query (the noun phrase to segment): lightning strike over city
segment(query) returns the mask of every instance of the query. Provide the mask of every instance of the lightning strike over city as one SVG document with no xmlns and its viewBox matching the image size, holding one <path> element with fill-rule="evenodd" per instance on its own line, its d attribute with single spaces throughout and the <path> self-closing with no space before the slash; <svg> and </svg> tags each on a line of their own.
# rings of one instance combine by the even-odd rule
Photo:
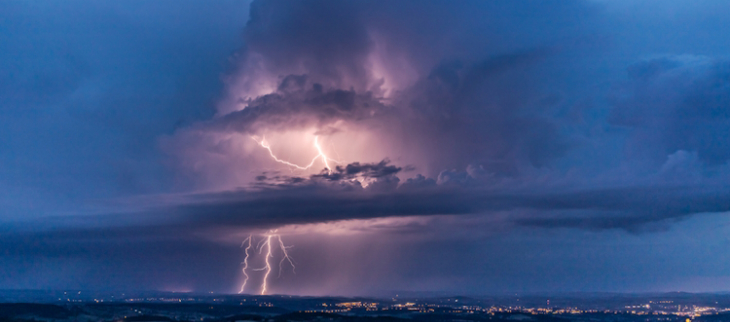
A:
<svg viewBox="0 0 730 322">
<path fill-rule="evenodd" d="M 260 294 L 265 295 L 267 291 L 268 278 L 272 269 L 269 259 L 273 257 L 271 243 L 271 239 L 273 235 L 269 234 L 266 237 L 264 242 L 259 249 L 259 253 L 260 255 L 264 247 L 268 248 L 264 256 L 265 266 L 256 270 L 261 271 L 265 271 L 261 286 L 261 290 Z"/>
<path fill-rule="evenodd" d="M 296 273 L 295 269 L 296 269 L 295 265 L 292 259 L 289 255 L 287 249 L 294 247 L 292 246 L 287 246 L 284 244 L 280 235 L 277 235 L 278 242 L 282 253 L 282 258 L 279 263 L 279 269 L 278 276 L 281 277 L 283 264 L 285 260 L 291 265 L 293 274 L 294 273 Z"/>
<path fill-rule="evenodd" d="M 292 273 L 296 273 L 294 261 L 289 254 L 288 250 L 294 247 L 285 245 L 280 234 L 277 234 L 277 230 L 273 230 L 268 233 L 259 241 L 255 247 L 263 258 L 264 266 L 260 268 L 252 269 L 254 271 L 258 271 L 263 272 L 260 294 L 263 295 L 267 294 L 272 267 L 270 260 L 275 257 L 274 252 L 274 248 L 271 240 L 275 238 L 281 252 L 281 259 L 279 262 L 278 277 L 281 277 L 283 266 L 285 261 L 292 267 Z M 246 285 L 249 280 L 249 276 L 246 271 L 249 265 L 250 256 L 249 251 L 252 247 L 253 239 L 253 235 L 245 239 L 241 247 L 246 244 L 243 273 L 245 278 L 238 294 L 244 293 Z"/>
<path fill-rule="evenodd" d="M 244 274 L 245 278 L 240 289 L 239 294 L 243 293 L 244 291 L 249 278 L 247 271 L 249 265 L 248 260 L 250 255 L 249 252 L 252 246 L 252 235 L 248 235 L 250 236 L 242 243 L 241 248 L 244 244 L 248 244 L 247 245 L 245 249 L 245 255 L 243 263 L 242 273 Z"/>
</svg>

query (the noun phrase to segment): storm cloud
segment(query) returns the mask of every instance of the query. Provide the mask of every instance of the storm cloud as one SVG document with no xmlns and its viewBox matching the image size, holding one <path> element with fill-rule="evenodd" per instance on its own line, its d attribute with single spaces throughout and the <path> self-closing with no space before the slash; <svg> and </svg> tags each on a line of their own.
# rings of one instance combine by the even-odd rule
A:
<svg viewBox="0 0 730 322">
<path fill-rule="evenodd" d="M 350 159 L 349 164 L 309 175 L 285 175 L 276 171 L 239 177 L 237 193 L 224 192 L 200 205 L 194 202 L 182 208 L 191 213 L 227 213 L 225 220 L 264 223 L 275 217 L 274 224 L 307 223 L 367 217 L 486 213 L 511 209 L 531 209 L 534 218 L 517 218 L 513 222 L 529 225 L 596 229 L 617 228 L 640 232 L 643 226 L 684 218 L 695 213 L 728 211 L 722 191 L 693 194 L 704 185 L 721 188 L 727 159 L 720 131 L 728 128 L 723 116 L 725 87 L 724 63 L 703 57 L 671 56 L 646 59 L 627 66 L 623 72 L 627 80 L 606 94 L 608 118 L 586 121 L 587 110 L 568 97 L 572 89 L 555 89 L 552 83 L 567 51 L 590 52 L 607 45 L 599 25 L 580 29 L 581 23 L 600 12 L 598 3 L 564 2 L 526 6 L 519 2 L 496 5 L 489 3 L 450 6 L 447 10 L 428 10 L 439 6 L 438 2 L 425 2 L 420 16 L 397 20 L 401 5 L 384 3 L 379 10 L 361 8 L 362 3 L 317 1 L 305 3 L 253 2 L 251 16 L 244 33 L 246 46 L 236 57 L 238 66 L 215 118 L 181 130 L 169 140 L 188 142 L 183 160 L 193 159 L 197 169 L 230 167 L 204 157 L 207 151 L 235 156 L 236 135 L 266 137 L 267 133 L 308 129 L 321 137 L 339 137 L 345 132 L 366 132 L 375 142 L 359 142 L 362 152 L 375 147 L 368 160 Z M 603 126 L 609 132 L 629 128 L 627 158 L 647 168 L 582 170 L 569 162 L 580 155 L 586 140 L 596 140 L 581 134 L 586 128 Z M 498 28 L 509 28 L 519 21 L 488 20 L 490 28 L 469 11 L 480 4 L 487 15 L 526 14 L 532 31 L 545 27 L 549 31 L 523 37 L 526 41 L 483 47 L 477 43 L 498 41 Z M 380 158 L 393 160 L 390 173 L 377 176 L 376 185 L 368 188 L 355 178 L 364 170 L 376 174 L 385 168 Z M 430 40 L 400 38 L 420 26 L 429 26 Z M 461 34 L 478 45 L 465 46 L 444 35 Z M 555 217 L 554 211 L 585 211 L 587 216 Z M 543 21 L 537 10 L 547 10 L 557 25 Z M 393 72 L 380 64 L 393 62 L 403 60 Z M 244 155 L 231 173 L 247 167 Z M 620 182 L 604 176 L 622 170 Z M 262 200 L 286 200 L 280 208 Z M 572 178 L 570 172 L 582 172 L 581 179 Z M 251 182 L 263 191 L 245 188 Z M 609 144 L 602 150 L 619 152 Z M 263 88 L 272 92 L 256 95 Z M 337 143 L 350 144 L 348 137 Z M 375 186 L 385 190 L 378 196 Z M 387 27 L 398 26 L 392 33 Z"/>
<path fill-rule="evenodd" d="M 272 283 L 275 290 L 300 294 L 324 292 L 355 293 L 366 285 L 409 287 L 421 279 L 452 290 L 505 289 L 493 276 L 503 276 L 523 290 L 635 290 L 637 285 L 663 289 L 634 272 L 653 265 L 640 260 L 623 268 L 610 263 L 643 256 L 660 262 L 707 262 L 707 275 L 727 263 L 725 258 L 697 258 L 698 243 L 687 242 L 649 255 L 633 245 L 667 244 L 666 236 L 684 228 L 721 250 L 728 239 L 700 232 L 708 226 L 724 227 L 730 206 L 730 44 L 726 4 L 716 2 L 546 1 L 254 1 L 249 3 L 225 2 L 208 6 L 162 2 L 155 4 L 36 5 L 1 3 L 0 38 L 11 49 L 0 54 L 0 163 L 0 216 L 0 264 L 10 268 L 0 275 L 0 287 L 39 287 L 34 276 L 58 264 L 67 268 L 68 279 L 58 272 L 53 287 L 83 286 L 86 271 L 96 285 L 105 285 L 108 276 L 93 267 L 100 265 L 120 276 L 113 263 L 131 271 L 134 259 L 145 259 L 143 268 L 171 273 L 163 282 L 142 274 L 114 279 L 113 287 L 154 284 L 159 289 L 190 279 L 186 288 L 230 291 L 237 273 L 238 244 L 247 235 L 282 230 L 303 247 L 297 249 L 304 277 Z M 527 267 L 541 267 L 555 274 L 554 282 L 539 279 Z M 454 269 L 450 263 L 482 257 L 478 265 Z M 594 269 L 610 277 L 606 282 L 583 273 Z M 683 277 L 655 266 L 658 276 Z M 306 270 L 328 262 L 332 271 Z M 198 271 L 230 278 L 196 277 Z M 338 275 L 326 286 L 316 280 Z M 36 261 L 42 264 L 35 274 L 28 268 Z M 347 274 L 371 278 L 351 282 Z M 185 268 L 186 249 L 194 260 Z"/>
<path fill-rule="evenodd" d="M 611 119 L 615 124 L 635 129 L 633 144 L 637 150 L 644 150 L 654 157 L 662 157 L 680 150 L 696 152 L 701 161 L 710 165 L 719 165 L 727 163 L 730 158 L 730 139 L 725 134 L 730 124 L 730 63 L 727 59 L 685 55 L 653 58 L 638 62 L 627 68 L 630 80 L 616 97 L 615 107 L 612 111 Z"/>
</svg>

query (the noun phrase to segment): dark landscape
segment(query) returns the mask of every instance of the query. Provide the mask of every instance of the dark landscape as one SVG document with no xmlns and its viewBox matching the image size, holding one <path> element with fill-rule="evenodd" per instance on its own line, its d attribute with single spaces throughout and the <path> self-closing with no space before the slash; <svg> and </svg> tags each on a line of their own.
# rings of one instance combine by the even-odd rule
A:
<svg viewBox="0 0 730 322">
<path fill-rule="evenodd" d="M 119 293 L 76 291 L 54 292 L 32 291 L 2 291 L 0 299 L 0 321 L 248 321 L 538 321 L 730 321 L 730 294 L 669 293 L 655 294 L 599 294 L 595 293 L 565 294 L 556 296 L 534 295 L 521 295 L 434 297 L 406 297 L 394 296 L 390 298 L 283 296 L 285 295 L 257 296 L 151 292 L 139 293 Z"/>
</svg>

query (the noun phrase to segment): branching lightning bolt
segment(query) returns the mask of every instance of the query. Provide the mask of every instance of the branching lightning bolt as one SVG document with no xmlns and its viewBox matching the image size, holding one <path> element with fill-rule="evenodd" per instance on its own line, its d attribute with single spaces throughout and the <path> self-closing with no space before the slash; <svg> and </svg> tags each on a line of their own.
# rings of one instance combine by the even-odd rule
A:
<svg viewBox="0 0 730 322">
<path fill-rule="evenodd" d="M 246 271 L 248 269 L 248 265 L 249 251 L 252 246 L 252 235 L 248 235 L 250 236 L 242 243 L 241 248 L 248 240 L 248 244 L 245 250 L 245 257 L 243 263 L 244 265 L 242 271 L 245 277 L 244 281 L 239 292 L 238 293 L 240 294 L 244 292 L 244 289 L 249 278 L 249 276 Z"/>
<path fill-rule="evenodd" d="M 321 158 L 324 164 L 328 171 L 332 171 L 329 165 L 328 160 L 332 160 L 332 161 L 337 163 L 337 161 L 329 158 L 325 155 L 318 141 L 318 136 L 315 136 L 314 143 L 315 146 L 318 152 L 317 158 L 321 156 Z"/>
<path fill-rule="evenodd" d="M 267 248 L 267 253 L 265 257 L 265 267 L 255 270 L 259 271 L 266 270 L 266 272 L 263 279 L 261 291 L 261 295 L 265 295 L 267 290 L 267 283 L 268 277 L 271 271 L 271 266 L 269 260 L 270 257 L 273 257 L 271 250 L 271 239 L 273 235 L 267 235 L 266 241 L 259 250 L 260 255 L 265 245 Z"/>
<path fill-rule="evenodd" d="M 279 272 L 278 276 L 280 277 L 281 276 L 282 268 L 282 264 L 283 264 L 286 259 L 292 267 L 292 272 L 296 273 L 295 272 L 295 266 L 292 259 L 289 257 L 287 249 L 288 249 L 294 246 L 285 246 L 282 240 L 280 235 L 277 235 L 278 241 L 283 254 L 283 256 L 279 264 Z"/>
<path fill-rule="evenodd" d="M 328 171 L 332 171 L 328 161 L 339 163 L 338 161 L 327 156 L 323 151 L 318 141 L 318 136 L 315 136 L 314 142 L 314 146 L 318 152 L 318 153 L 312 160 L 309 164 L 305 166 L 301 166 L 290 162 L 285 160 L 279 159 L 273 152 L 269 144 L 264 137 L 259 141 L 253 135 L 251 138 L 268 151 L 270 155 L 275 161 L 297 169 L 304 170 L 310 169 L 315 163 L 320 158 Z"/>
<path fill-rule="evenodd" d="M 264 259 L 265 265 L 264 267 L 252 269 L 254 271 L 265 271 L 261 287 L 260 295 L 265 295 L 267 291 L 268 279 L 272 270 L 270 259 L 274 257 L 273 253 L 272 238 L 276 238 L 280 249 L 282 253 L 282 258 L 279 263 L 279 271 L 278 276 L 280 277 L 282 272 L 284 261 L 288 261 L 292 268 L 292 272 L 296 274 L 294 260 L 289 255 L 288 250 L 294 246 L 285 246 L 280 234 L 276 234 L 277 230 L 271 230 L 264 238 L 259 241 L 255 247 L 253 246 L 253 238 L 251 234 L 240 246 L 247 245 L 245 252 L 246 256 L 243 263 L 244 264 L 243 273 L 245 275 L 245 279 L 238 294 L 242 294 L 249 278 L 247 271 L 248 267 L 248 260 L 250 256 L 249 250 L 253 248 L 260 254 L 264 253 L 264 249 L 266 249 L 266 253 Z"/>
</svg>

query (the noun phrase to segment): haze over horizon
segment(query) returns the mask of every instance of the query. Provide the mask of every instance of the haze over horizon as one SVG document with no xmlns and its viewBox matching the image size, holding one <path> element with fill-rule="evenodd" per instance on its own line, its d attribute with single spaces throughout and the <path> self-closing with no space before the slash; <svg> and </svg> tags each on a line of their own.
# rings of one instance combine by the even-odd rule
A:
<svg viewBox="0 0 730 322">
<path fill-rule="evenodd" d="M 0 207 L 0 289 L 146 290 L 299 295 L 375 295 L 390 291 L 460 294 L 600 292 L 730 292 L 730 32 L 730 1 L 379 1 L 129 1 L 0 1 Z"/>
</svg>

